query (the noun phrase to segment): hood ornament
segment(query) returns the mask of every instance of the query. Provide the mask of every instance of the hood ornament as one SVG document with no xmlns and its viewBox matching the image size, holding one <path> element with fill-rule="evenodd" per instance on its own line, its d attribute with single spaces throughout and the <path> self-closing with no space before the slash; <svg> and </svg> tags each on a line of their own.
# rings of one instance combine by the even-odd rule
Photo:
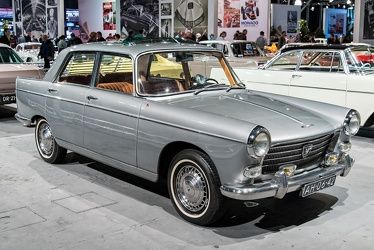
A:
<svg viewBox="0 0 374 250">
<path fill-rule="evenodd" d="M 307 144 L 303 146 L 302 149 L 302 158 L 305 159 L 309 155 L 313 148 L 313 144 Z"/>
<path fill-rule="evenodd" d="M 303 128 L 308 128 L 314 126 L 314 124 L 304 124 L 300 127 Z"/>
</svg>

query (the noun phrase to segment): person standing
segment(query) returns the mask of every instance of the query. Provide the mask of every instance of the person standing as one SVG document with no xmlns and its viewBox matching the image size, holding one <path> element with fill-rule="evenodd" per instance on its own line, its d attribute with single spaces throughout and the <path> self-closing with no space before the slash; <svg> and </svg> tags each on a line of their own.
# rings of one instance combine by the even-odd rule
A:
<svg viewBox="0 0 374 250">
<path fill-rule="evenodd" d="M 264 31 L 262 31 L 261 30 L 260 35 L 256 40 L 256 45 L 262 50 L 264 50 L 265 45 L 266 47 L 267 42 L 266 38 L 264 36 Z"/>
<path fill-rule="evenodd" d="M 102 33 L 99 31 L 96 33 L 97 37 L 97 42 L 105 42 L 106 41 L 104 37 L 103 39 Z"/>
<path fill-rule="evenodd" d="M 31 33 L 32 32 L 28 31 L 26 36 L 25 37 L 25 42 L 31 42 L 32 41 L 31 38 Z"/>
<path fill-rule="evenodd" d="M 61 35 L 59 38 L 59 40 L 57 44 L 58 50 L 58 52 L 62 51 L 63 49 L 67 48 L 67 44 L 65 40 L 65 35 Z"/>
<path fill-rule="evenodd" d="M 42 57 L 40 58 L 44 59 L 44 69 L 49 69 L 50 67 L 50 61 L 54 59 L 54 46 L 52 42 L 48 37 L 47 35 L 43 35 L 43 42 L 40 48 L 40 53 L 39 51 L 38 57 Z"/>
<path fill-rule="evenodd" d="M 4 34 L 0 39 L 0 43 L 6 44 L 6 45 L 10 46 L 10 35 L 11 33 L 9 29 L 5 28 L 4 30 Z"/>
<path fill-rule="evenodd" d="M 89 38 L 87 42 L 87 43 L 96 42 L 97 42 L 97 33 L 95 32 L 91 32 L 89 36 Z"/>
<path fill-rule="evenodd" d="M 330 33 L 330 35 L 328 39 L 327 40 L 327 44 L 334 44 L 335 42 L 335 38 L 334 33 Z"/>
</svg>

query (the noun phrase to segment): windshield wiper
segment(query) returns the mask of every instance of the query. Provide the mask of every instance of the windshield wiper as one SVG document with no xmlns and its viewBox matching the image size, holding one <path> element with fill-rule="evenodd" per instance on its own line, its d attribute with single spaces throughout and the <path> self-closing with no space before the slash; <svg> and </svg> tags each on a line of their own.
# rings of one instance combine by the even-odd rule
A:
<svg viewBox="0 0 374 250">
<path fill-rule="evenodd" d="M 246 89 L 246 87 L 245 86 L 235 85 L 233 86 L 231 86 L 226 89 L 226 92 L 228 92 L 232 90 L 233 89 Z"/>
<path fill-rule="evenodd" d="M 226 87 L 228 85 L 226 84 L 211 84 L 204 87 L 205 88 L 197 89 L 194 93 L 194 95 L 196 95 L 202 92 L 211 89 L 209 88 L 217 87 L 221 89 L 222 87 Z"/>
</svg>

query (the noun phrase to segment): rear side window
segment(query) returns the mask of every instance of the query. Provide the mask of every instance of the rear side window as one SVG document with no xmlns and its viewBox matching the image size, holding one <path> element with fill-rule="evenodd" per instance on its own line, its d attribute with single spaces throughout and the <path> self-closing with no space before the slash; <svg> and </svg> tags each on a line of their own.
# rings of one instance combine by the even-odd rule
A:
<svg viewBox="0 0 374 250">
<path fill-rule="evenodd" d="M 61 73 L 58 79 L 59 82 L 65 82 L 89 86 L 92 78 L 94 66 L 95 57 L 95 53 L 91 52 L 86 53 L 74 53 L 70 58 L 65 67 Z"/>
<path fill-rule="evenodd" d="M 96 88 L 125 93 L 126 94 L 133 94 L 133 63 L 132 59 L 128 56 L 124 55 L 108 55 L 104 54 L 101 59 L 99 71 L 99 75 L 97 85 L 96 83 Z"/>
</svg>

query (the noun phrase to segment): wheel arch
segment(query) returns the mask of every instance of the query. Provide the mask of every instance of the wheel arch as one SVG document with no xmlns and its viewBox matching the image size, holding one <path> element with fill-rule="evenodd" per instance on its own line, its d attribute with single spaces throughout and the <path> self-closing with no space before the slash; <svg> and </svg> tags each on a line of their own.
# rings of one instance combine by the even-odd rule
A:
<svg viewBox="0 0 374 250">
<path fill-rule="evenodd" d="M 366 127 L 368 127 L 374 125 L 374 112 L 373 112 L 366 121 L 363 126 Z"/>
<path fill-rule="evenodd" d="M 175 141 L 177 142 L 172 142 L 166 145 L 162 150 L 159 157 L 158 164 L 158 179 L 159 181 L 163 181 L 167 179 L 168 169 L 172 160 L 174 157 L 176 155 L 183 150 L 188 149 L 194 149 L 208 155 L 203 149 L 191 143 L 186 142 L 182 141 Z"/>
</svg>

